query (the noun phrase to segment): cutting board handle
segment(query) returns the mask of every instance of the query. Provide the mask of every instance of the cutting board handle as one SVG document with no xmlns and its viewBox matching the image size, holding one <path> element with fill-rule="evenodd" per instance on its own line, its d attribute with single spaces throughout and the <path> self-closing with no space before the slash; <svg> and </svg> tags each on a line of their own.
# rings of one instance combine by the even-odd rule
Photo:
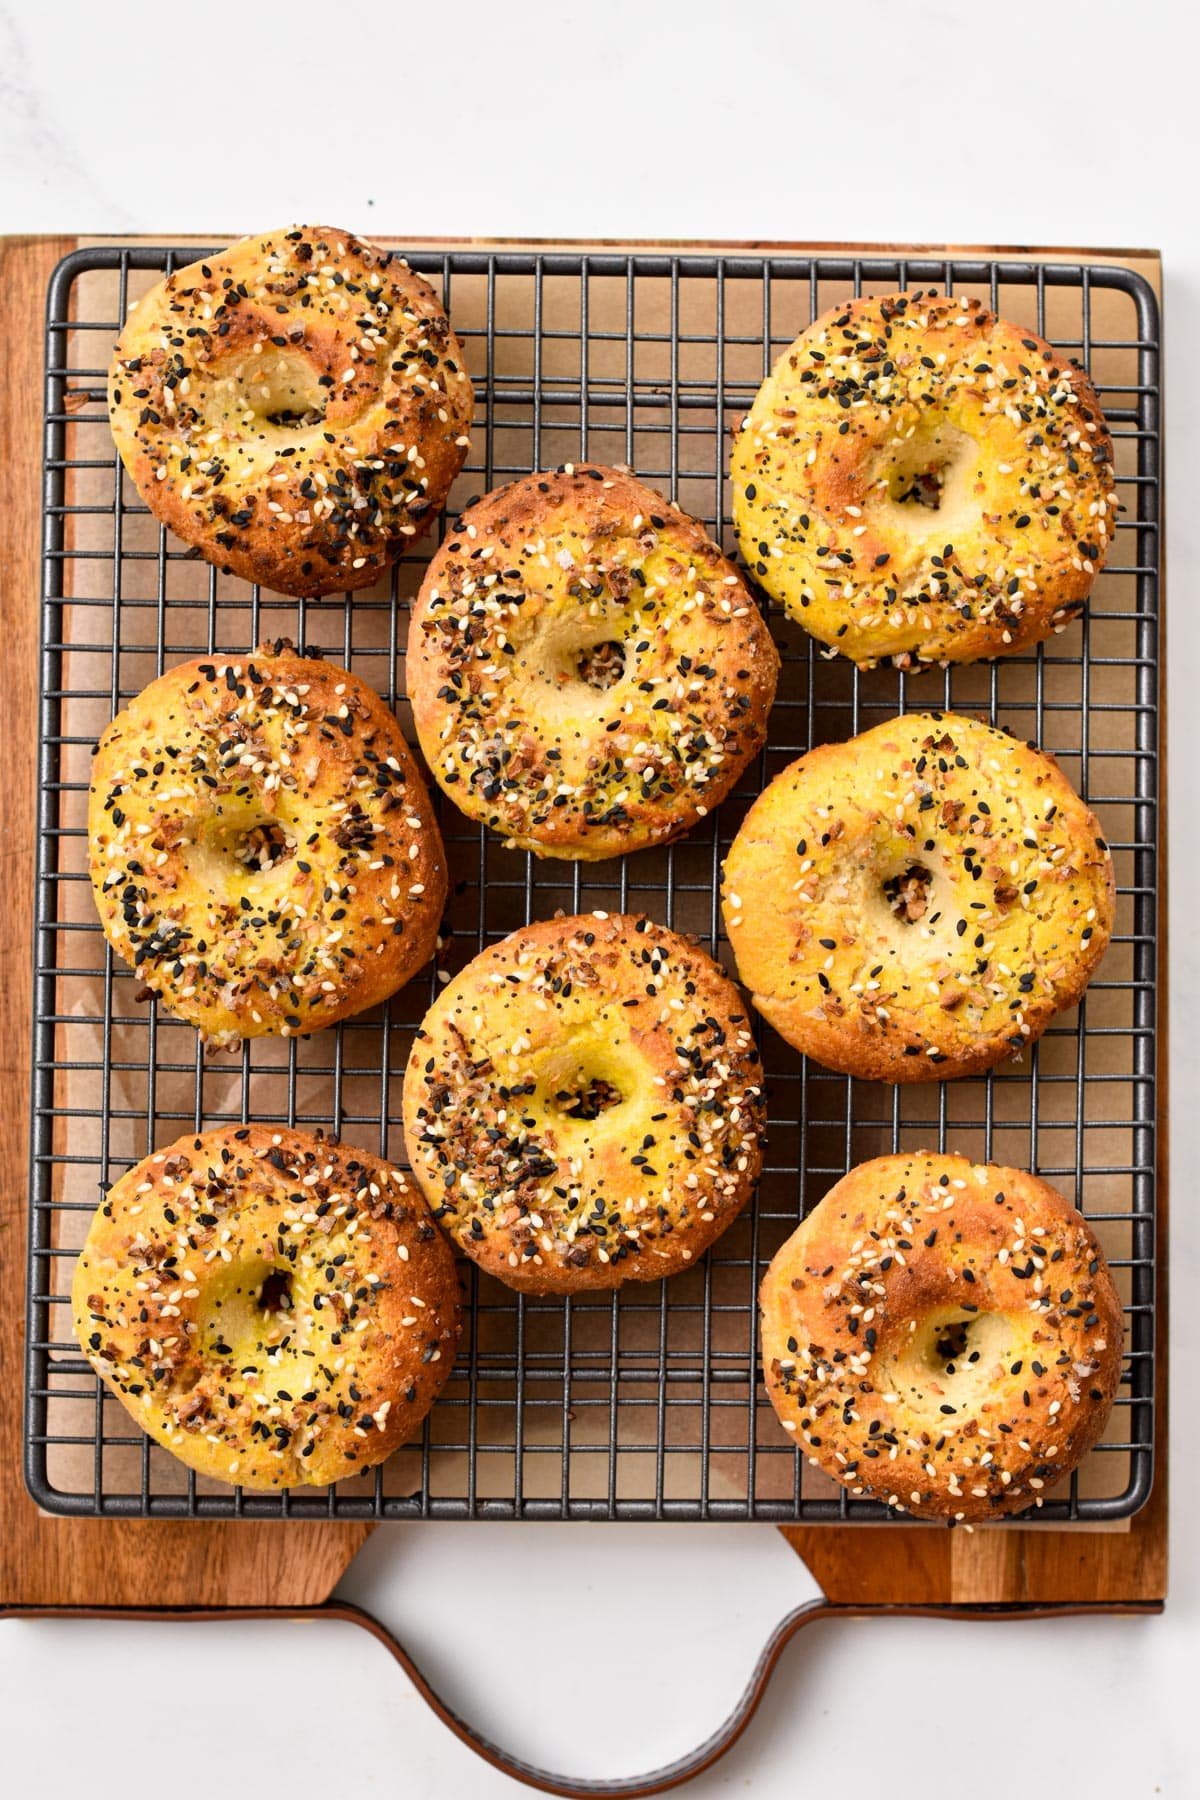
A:
<svg viewBox="0 0 1200 1800">
<path fill-rule="evenodd" d="M 319 1605 L 299 1607 L 164 1608 L 0 1607 L 0 1617 L 51 1618 L 78 1617 L 152 1621 L 224 1622 L 290 1619 L 304 1621 L 342 1620 L 365 1629 L 391 1653 L 429 1707 L 463 1744 L 493 1767 L 527 1786 L 572 1800 L 638 1800 L 681 1785 L 714 1764 L 738 1740 L 756 1712 L 784 1648 L 801 1629 L 820 1619 L 898 1617 L 990 1621 L 1103 1614 L 1153 1614 L 1163 1611 L 1162 1602 L 961 1605 L 851 1604 L 830 1602 L 822 1597 L 803 1603 L 780 1620 L 764 1644 L 744 1690 L 726 1719 L 697 1746 L 672 1762 L 644 1774 L 607 1780 L 565 1776 L 536 1766 L 497 1745 L 463 1718 L 434 1688 L 404 1646 L 370 1612 L 349 1603 L 331 1600 Z"/>
<path fill-rule="evenodd" d="M 819 1598 L 803 1603 L 779 1621 L 766 1641 L 743 1692 L 726 1718 L 699 1744 L 670 1763 L 643 1774 L 605 1780 L 565 1776 L 536 1766 L 495 1744 L 455 1711 L 433 1688 L 405 1648 L 378 1620 L 361 1608 L 333 1601 L 318 1610 L 323 1615 L 348 1619 L 370 1631 L 396 1658 L 428 1705 L 455 1735 L 486 1762 L 518 1781 L 544 1792 L 579 1800 L 627 1800 L 658 1794 L 684 1783 L 716 1762 L 739 1738 L 758 1708 L 783 1649 L 799 1630 L 819 1618 L 848 1611 Z"/>
</svg>

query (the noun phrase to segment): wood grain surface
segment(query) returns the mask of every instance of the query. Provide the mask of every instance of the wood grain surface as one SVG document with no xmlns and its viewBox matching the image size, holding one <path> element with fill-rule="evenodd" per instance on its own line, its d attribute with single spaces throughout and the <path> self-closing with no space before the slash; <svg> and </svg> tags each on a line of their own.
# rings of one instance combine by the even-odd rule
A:
<svg viewBox="0 0 1200 1800">
<path fill-rule="evenodd" d="M 7 658 L 3 740 L 2 844 L 5 904 L 0 934 L 0 1054 L 3 1066 L 3 1108 L 0 1117 L 0 1607 L 12 1610 L 43 1608 L 304 1608 L 323 1602 L 374 1526 L 332 1522 L 187 1522 L 74 1519 L 43 1516 L 28 1497 L 22 1477 L 22 1388 L 32 986 L 31 955 L 34 883 L 40 518 L 45 293 L 51 269 L 79 240 L 41 237 L 0 240 L 0 291 L 5 295 L 8 346 L 0 379 L 0 441 L 6 450 L 0 509 L 0 563 Z M 914 1526 L 786 1527 L 785 1535 L 833 1601 L 857 1609 L 880 1606 L 1155 1602 L 1166 1593 L 1167 1495 L 1166 1472 L 1166 1119 L 1160 1102 L 1159 1161 L 1159 1291 L 1155 1486 L 1148 1506 L 1123 1530 L 992 1527 L 969 1533 Z M 1149 253 L 1070 252 L 1135 266 L 1161 292 L 1159 261 Z M 1159 1068 L 1166 1068 L 1165 984 L 1160 982 Z M 1160 969 L 1165 967 L 1165 917 L 1161 922 Z M 948 247 L 919 247 L 938 256 Z"/>
</svg>

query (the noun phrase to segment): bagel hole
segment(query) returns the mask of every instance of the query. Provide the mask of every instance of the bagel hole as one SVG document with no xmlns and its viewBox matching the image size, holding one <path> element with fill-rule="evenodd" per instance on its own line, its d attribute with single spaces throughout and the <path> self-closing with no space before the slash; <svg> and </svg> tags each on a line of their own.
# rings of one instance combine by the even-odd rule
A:
<svg viewBox="0 0 1200 1800">
<path fill-rule="evenodd" d="M 576 653 L 573 663 L 573 670 L 577 680 L 598 691 L 605 691 L 613 687 L 622 679 L 625 669 L 625 650 L 619 640 L 606 640 L 585 647 Z"/>
<path fill-rule="evenodd" d="M 908 531 L 920 535 L 946 524 L 956 524 L 976 509 L 970 490 L 974 446 L 970 437 L 943 418 L 927 418 L 886 449 L 875 471 L 875 490 L 878 498 L 901 515 L 908 515 Z M 925 514 L 947 514 L 945 521 L 919 523 Z"/>
<path fill-rule="evenodd" d="M 290 1273 L 283 1270 L 272 1270 L 264 1279 L 258 1294 L 257 1303 L 260 1310 L 271 1314 L 290 1311 L 292 1298 Z"/>
<path fill-rule="evenodd" d="M 942 500 L 946 463 L 941 463 L 918 469 L 898 467 L 889 478 L 889 497 L 894 504 L 905 507 L 921 507 L 931 511 L 939 511 Z"/>
<path fill-rule="evenodd" d="M 288 431 L 312 430 L 324 422 L 325 413 L 323 408 L 310 407 L 302 409 L 291 406 L 284 406 L 265 412 L 262 416 L 266 423 L 279 430 Z"/>
<path fill-rule="evenodd" d="M 943 1372 L 948 1375 L 956 1373 L 960 1364 L 979 1360 L 979 1352 L 970 1350 L 970 1335 L 974 1321 L 967 1317 L 947 1322 L 941 1329 L 934 1342 L 935 1357 L 945 1366 Z"/>
<path fill-rule="evenodd" d="M 274 821 L 264 821 L 252 827 L 237 838 L 232 846 L 232 855 L 248 872 L 260 874 L 265 873 L 288 859 L 294 853 L 294 845 L 285 830 Z"/>
<path fill-rule="evenodd" d="M 552 1097 L 552 1105 L 562 1116 L 581 1121 L 592 1121 L 622 1102 L 623 1096 L 619 1089 L 606 1079 L 581 1072 L 574 1081 L 558 1090 Z"/>
<path fill-rule="evenodd" d="M 256 354 L 242 359 L 232 373 L 238 403 L 249 412 L 258 424 L 280 432 L 308 432 L 322 425 L 326 415 L 329 390 L 322 385 L 318 369 L 302 352 L 272 346 Z"/>
<path fill-rule="evenodd" d="M 932 871 L 923 864 L 913 863 L 883 883 L 883 894 L 890 909 L 896 918 L 907 924 L 915 924 L 926 916 L 929 906 L 930 890 L 933 879 Z"/>
<path fill-rule="evenodd" d="M 951 1381 L 964 1383 L 964 1391 L 974 1388 L 978 1379 L 997 1380 L 1004 1369 L 1018 1375 L 1023 1365 L 1028 1334 L 1024 1322 L 1018 1317 L 999 1311 L 965 1309 L 949 1308 L 929 1321 L 919 1349 L 920 1372 L 914 1371 L 921 1387 L 927 1379 L 938 1385 Z M 931 1391 L 935 1398 L 946 1389 L 935 1384 Z"/>
</svg>

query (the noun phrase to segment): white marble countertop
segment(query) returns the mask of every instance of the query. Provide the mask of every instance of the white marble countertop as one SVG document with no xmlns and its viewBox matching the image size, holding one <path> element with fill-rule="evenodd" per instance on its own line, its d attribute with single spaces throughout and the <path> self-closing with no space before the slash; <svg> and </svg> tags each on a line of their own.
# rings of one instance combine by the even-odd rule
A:
<svg viewBox="0 0 1200 1800">
<path fill-rule="evenodd" d="M 286 219 L 325 219 L 363 232 L 1157 246 L 1165 257 L 1172 743 L 1174 1440 L 1171 1598 L 1165 1618 L 975 1626 L 893 1621 L 817 1626 L 788 1651 L 749 1733 L 688 1795 L 840 1793 L 865 1764 L 897 1800 L 943 1790 L 1007 1800 L 1016 1787 L 1103 1798 L 1197 1793 L 1194 1680 L 1198 1586 L 1194 1399 L 1184 1375 L 1200 1352 L 1200 1231 L 1189 1177 L 1200 1153 L 1200 955 L 1190 935 L 1200 871 L 1194 842 L 1200 751 L 1194 720 L 1200 617 L 1192 592 L 1200 564 L 1200 232 L 1197 227 L 1195 58 L 1175 4 L 1047 4 L 1024 14 L 934 0 L 756 4 L 458 4 L 453 8 L 243 7 L 234 15 L 134 1 L 108 9 L 0 7 L 0 230 L 235 234 Z M 461 1706 L 511 1746 L 572 1772 L 631 1772 L 684 1748 L 733 1702 L 770 1623 L 813 1590 L 801 1566 L 769 1527 L 397 1527 L 378 1532 L 345 1589 L 371 1595 Z M 118 1800 L 163 1776 L 175 1800 L 248 1791 L 252 1774 L 299 1800 L 341 1789 L 461 1799 L 519 1793 L 442 1730 L 380 1646 L 346 1625 L 124 1625 L 12 1622 L 0 1629 L 0 1715 L 10 1792 Z M 616 1677 L 643 1702 L 612 1718 L 593 1704 Z M 701 1627 L 715 1596 L 726 1626 L 716 1642 Z"/>
</svg>

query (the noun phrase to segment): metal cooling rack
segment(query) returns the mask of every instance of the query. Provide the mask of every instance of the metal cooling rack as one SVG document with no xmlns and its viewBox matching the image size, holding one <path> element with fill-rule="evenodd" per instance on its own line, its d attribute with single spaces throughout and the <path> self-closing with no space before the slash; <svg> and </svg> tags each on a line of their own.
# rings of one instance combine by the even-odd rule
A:
<svg viewBox="0 0 1200 1800">
<path fill-rule="evenodd" d="M 701 937 L 728 964 L 717 899 L 718 866 L 748 802 L 774 772 L 815 742 L 849 735 L 895 712 L 948 704 L 980 713 L 1050 748 L 1101 816 L 1117 862 L 1119 901 L 1115 940 L 1078 1013 L 1063 1014 L 1025 1061 L 981 1080 L 892 1089 L 854 1082 L 803 1061 L 763 1028 L 772 1132 L 757 1201 L 698 1268 L 664 1284 L 569 1300 L 521 1298 L 466 1268 L 467 1327 L 458 1367 L 418 1446 L 338 1489 L 260 1497 L 201 1482 L 142 1436 L 94 1378 L 71 1336 L 67 1304 L 73 1259 L 99 1195 L 136 1159 L 187 1131 L 254 1117 L 325 1126 L 401 1161 L 400 1081 L 412 1034 L 439 981 L 432 968 L 383 1010 L 298 1043 L 262 1041 L 206 1062 L 192 1030 L 167 1018 L 105 946 L 87 888 L 85 818 L 90 748 L 109 717 L 164 666 L 193 655 L 243 651 L 278 635 L 325 647 L 389 697 L 403 718 L 406 615 L 430 547 L 404 558 L 389 587 L 346 601 L 294 602 L 220 576 L 156 526 L 123 476 L 104 418 L 104 375 L 120 320 L 143 287 L 202 252 L 142 247 L 78 250 L 55 271 L 48 304 L 41 742 L 28 1338 L 27 1481 L 43 1508 L 79 1515 L 883 1520 L 884 1507 L 852 1499 L 805 1463 L 778 1428 L 759 1380 L 754 1298 L 766 1262 L 802 1216 L 852 1163 L 888 1150 L 934 1144 L 1037 1169 L 1077 1201 L 1102 1236 L 1127 1309 L 1127 1357 L 1108 1438 L 1040 1512 L 1044 1519 L 1110 1520 L 1133 1513 L 1151 1490 L 1154 1353 L 1155 990 L 1158 812 L 1158 321 L 1153 293 L 1134 271 L 1111 266 L 833 256 L 448 250 L 412 255 L 451 311 L 477 383 L 478 419 L 451 509 L 496 483 L 563 460 L 625 461 L 703 520 L 730 550 L 728 436 L 776 355 L 810 319 L 849 294 L 921 284 L 976 294 L 1089 365 L 1114 431 L 1123 518 L 1088 616 L 1032 655 L 940 673 L 854 672 L 772 612 L 785 666 L 767 749 L 740 791 L 684 842 L 607 865 L 537 864 L 441 806 L 454 886 L 442 970 L 456 969 L 487 942 L 553 909 L 636 908 Z"/>
</svg>

